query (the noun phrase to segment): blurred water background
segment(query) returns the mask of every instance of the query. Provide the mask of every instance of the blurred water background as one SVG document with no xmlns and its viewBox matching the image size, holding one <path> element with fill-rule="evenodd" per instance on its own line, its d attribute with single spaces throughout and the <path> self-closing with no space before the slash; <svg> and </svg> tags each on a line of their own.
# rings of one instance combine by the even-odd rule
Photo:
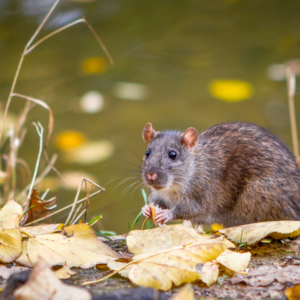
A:
<svg viewBox="0 0 300 300">
<path fill-rule="evenodd" d="M 213 1 L 197 0 L 180 1 L 96 0 L 62 0 L 42 31 L 40 37 L 83 16 L 89 21 L 101 38 L 114 60 L 113 67 L 93 36 L 84 24 L 77 25 L 53 37 L 40 45 L 26 57 L 19 78 L 16 91 L 45 101 L 53 110 L 55 119 L 53 135 L 48 150 L 49 154 L 56 152 L 59 156 L 56 166 L 70 185 L 66 188 L 53 171 L 38 188 L 43 192 L 48 186 L 51 190 L 48 197 L 57 196 L 57 206 L 62 207 L 73 201 L 80 178 L 87 176 L 105 188 L 105 192 L 92 199 L 88 215 L 89 220 L 103 212 L 103 217 L 97 228 L 123 233 L 128 231 L 127 222 L 131 223 L 143 205 L 140 180 L 131 179 L 118 186 L 121 181 L 138 174 L 140 162 L 146 147 L 141 137 L 142 129 L 147 122 L 151 122 L 156 130 L 174 129 L 183 130 L 192 126 L 202 131 L 217 123 L 236 121 L 252 122 L 267 128 L 292 149 L 288 109 L 287 91 L 283 63 L 289 60 L 299 58 L 300 34 L 300 1 L 258 0 L 217 0 Z M 0 97 L 2 108 L 5 104 L 19 59 L 25 45 L 53 3 L 53 0 L 0 0 Z M 19 156 L 26 160 L 33 170 L 37 156 L 39 140 L 32 122 L 40 121 L 46 129 L 48 120 L 48 113 L 37 105 L 29 114 L 26 123 L 28 131 Z M 14 98 L 10 110 L 12 118 L 21 111 L 25 100 Z M 67 213 L 62 213 L 50 221 L 64 222 Z M 300 118 L 300 107 L 296 94 L 296 115 Z"/>
</svg>

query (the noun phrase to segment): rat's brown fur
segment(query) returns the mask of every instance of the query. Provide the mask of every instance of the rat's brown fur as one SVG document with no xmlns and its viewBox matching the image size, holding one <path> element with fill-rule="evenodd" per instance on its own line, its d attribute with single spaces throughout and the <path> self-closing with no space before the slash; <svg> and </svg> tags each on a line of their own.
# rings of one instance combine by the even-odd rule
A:
<svg viewBox="0 0 300 300">
<path fill-rule="evenodd" d="M 190 219 L 202 224 L 220 223 L 227 227 L 256 222 L 279 220 L 300 220 L 300 171 L 294 156 L 284 144 L 268 131 L 256 125 L 237 122 L 217 125 L 200 134 L 197 144 L 189 150 L 183 142 L 183 133 L 175 131 L 155 132 L 149 142 L 150 156 L 143 159 L 142 174 L 145 183 L 151 186 L 150 202 L 171 211 L 173 219 Z M 168 155 L 170 150 L 174 150 L 178 154 L 176 160 L 171 160 Z M 147 174 L 158 174 L 157 180 L 152 181 L 147 178 Z"/>
</svg>

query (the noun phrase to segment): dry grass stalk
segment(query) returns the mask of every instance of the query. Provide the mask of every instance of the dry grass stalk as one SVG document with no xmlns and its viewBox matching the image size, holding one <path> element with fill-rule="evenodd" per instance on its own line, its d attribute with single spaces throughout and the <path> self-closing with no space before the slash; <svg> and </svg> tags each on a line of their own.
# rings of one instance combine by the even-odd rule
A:
<svg viewBox="0 0 300 300">
<path fill-rule="evenodd" d="M 25 208 L 27 204 L 31 197 L 32 190 L 34 185 L 38 170 L 42 153 L 43 147 L 43 135 L 44 129 L 40 123 L 38 121 L 38 124 L 34 123 L 33 124 L 36 128 L 38 134 L 40 138 L 39 152 L 38 155 L 34 172 L 29 190 L 27 200 L 24 204 Z"/>
<path fill-rule="evenodd" d="M 286 71 L 288 90 L 289 109 L 290 115 L 291 128 L 292 134 L 292 138 L 294 155 L 298 158 L 299 156 L 299 150 L 298 141 L 297 128 L 295 112 L 294 99 L 296 87 L 296 81 L 295 74 L 292 69 L 289 65 L 287 65 L 286 70 Z"/>
<path fill-rule="evenodd" d="M 80 192 L 82 188 L 83 183 L 88 182 L 97 187 L 100 191 L 104 191 L 104 189 L 100 186 L 92 181 L 84 177 L 83 177 L 78 187 L 76 195 L 74 201 L 72 205 L 72 208 L 65 223 L 66 225 L 71 219 L 71 218 L 76 206 L 79 202 L 78 200 Z M 87 195 L 85 199 L 88 201 L 88 200 L 93 194 L 91 195 L 90 196 L 88 192 Z M 86 191 L 87 193 L 87 190 Z"/>
<path fill-rule="evenodd" d="M 62 27 L 54 31 L 35 42 L 34 42 L 52 13 L 58 4 L 60 0 L 56 0 L 51 8 L 26 45 L 21 55 L 13 80 L 8 99 L 6 103 L 2 125 L 0 131 L 0 155 L 7 161 L 5 171 L 2 171 L 1 158 L 0 161 L 0 173 L 2 179 L 6 181 L 4 185 L 4 197 L 2 197 L 2 206 L 9 197 L 14 196 L 16 189 L 16 163 L 19 162 L 25 169 L 28 175 L 28 169 L 26 163 L 24 165 L 24 161 L 18 160 L 17 155 L 18 150 L 24 139 L 26 131 L 23 127 L 28 113 L 35 104 L 36 104 L 48 110 L 49 114 L 48 133 L 44 145 L 44 154 L 48 165 L 44 172 L 35 180 L 35 179 L 18 195 L 17 200 L 20 200 L 29 188 L 28 195 L 30 195 L 33 186 L 42 180 L 52 168 L 59 176 L 59 172 L 55 169 L 54 164 L 57 157 L 55 154 L 50 161 L 49 159 L 46 150 L 53 128 L 54 122 L 53 113 L 49 106 L 44 101 L 25 95 L 15 92 L 16 85 L 25 56 L 35 49 L 39 45 L 54 35 L 79 23 L 84 23 L 94 36 L 106 54 L 111 64 L 113 64 L 113 60 L 99 37 L 90 24 L 83 18 L 81 18 Z M 22 113 L 19 118 L 15 130 L 13 127 L 10 132 L 10 155 L 3 154 L 3 144 L 4 146 L 3 136 L 5 125 L 9 108 L 13 97 L 18 97 L 27 100 Z M 36 179 L 38 164 L 36 166 L 34 177 Z M 40 154 L 38 161 L 40 161 Z"/>
<path fill-rule="evenodd" d="M 31 225 L 35 223 L 39 222 L 48 218 L 52 216 L 65 210 L 71 208 L 69 207 L 73 207 L 73 202 L 72 204 L 65 206 L 65 207 L 50 214 L 45 217 L 38 219 L 24 225 L 25 226 Z M 90 195 L 89 194 L 89 199 L 97 195 L 103 191 L 105 190 L 102 187 L 101 190 L 99 190 L 94 193 Z M 85 197 L 77 201 L 77 204 L 81 203 L 87 200 L 87 197 Z"/>
</svg>

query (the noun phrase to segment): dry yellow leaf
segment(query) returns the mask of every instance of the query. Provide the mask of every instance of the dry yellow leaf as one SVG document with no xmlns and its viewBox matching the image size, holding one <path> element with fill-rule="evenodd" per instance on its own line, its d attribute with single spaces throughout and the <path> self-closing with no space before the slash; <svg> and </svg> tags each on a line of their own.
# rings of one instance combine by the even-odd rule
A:
<svg viewBox="0 0 300 300">
<path fill-rule="evenodd" d="M 40 256 L 34 269 L 31 273 L 27 282 L 19 288 L 13 293 L 14 299 L 19 300 L 38 300 L 42 299 L 61 300 L 71 300 L 76 299 L 87 300 L 91 300 L 92 296 L 88 290 L 74 286 L 67 285 L 61 282 L 50 269 L 49 265 L 48 265 Z"/>
<path fill-rule="evenodd" d="M 216 282 L 218 278 L 219 274 L 219 267 L 217 263 L 211 262 L 206 262 L 203 266 L 200 275 L 201 275 L 200 279 L 209 286 Z"/>
<path fill-rule="evenodd" d="M 136 256 L 132 259 L 138 263 L 134 264 L 128 275 L 129 279 L 134 283 L 141 286 L 151 287 L 166 291 L 171 289 L 173 283 L 176 286 L 186 282 L 191 282 L 199 278 L 199 275 L 196 270 L 196 265 L 200 263 L 203 264 L 216 258 L 227 249 L 227 245 L 219 241 L 214 242 L 206 243 L 197 243 L 187 246 L 180 246 L 150 254 L 144 254 Z"/>
<path fill-rule="evenodd" d="M 12 274 L 27 270 L 31 270 L 30 268 L 23 266 L 19 266 L 15 264 L 11 267 L 9 268 L 8 269 L 7 264 L 0 264 L 0 272 L 2 279 L 8 279 Z"/>
<path fill-rule="evenodd" d="M 192 287 L 191 284 L 186 284 L 182 289 L 171 298 L 169 299 L 172 300 L 194 300 L 194 292 Z"/>
<path fill-rule="evenodd" d="M 63 266 L 63 267 L 53 273 L 55 274 L 57 278 L 62 279 L 67 279 L 71 277 L 71 275 L 77 274 L 76 273 L 76 272 L 71 270 L 69 267 L 65 266 Z"/>
<path fill-rule="evenodd" d="M 44 225 L 32 226 L 20 227 L 20 230 L 25 232 L 31 235 L 35 235 L 48 234 L 53 232 L 57 230 L 62 230 L 64 224 L 60 223 L 61 224 L 50 224 Z"/>
<path fill-rule="evenodd" d="M 219 230 L 219 232 L 223 234 L 228 238 L 233 241 L 237 243 L 242 243 L 253 244 L 268 236 L 277 239 L 284 239 L 282 238 L 292 237 L 300 235 L 300 221 L 273 221 L 269 222 L 265 222 L 249 224 Z"/>
<path fill-rule="evenodd" d="M 176 246 L 209 241 L 226 240 L 221 237 L 216 239 L 210 239 L 213 238 L 209 235 L 201 235 L 196 232 L 189 221 L 185 221 L 183 224 L 171 225 L 159 227 L 154 229 L 146 230 L 138 230 L 130 231 L 126 239 L 127 244 L 129 251 L 137 255 L 145 253 L 151 253 L 163 249 L 167 249 Z M 227 241 L 228 247 L 236 247 L 232 242 Z"/>
<path fill-rule="evenodd" d="M 226 250 L 216 259 L 219 263 L 231 270 L 237 273 L 245 274 L 244 270 L 249 264 L 251 258 L 251 254 L 250 252 L 242 253 L 235 252 L 228 250 Z"/>
<path fill-rule="evenodd" d="M 78 224 L 65 227 L 63 233 L 43 234 L 29 237 L 29 238 L 22 242 L 22 254 L 17 258 L 16 262 L 26 266 L 32 267 L 37 261 L 40 255 L 46 262 L 52 266 L 65 264 L 69 267 L 91 268 L 97 264 L 103 264 L 107 263 L 107 259 L 116 260 L 121 256 L 101 241 L 97 239 L 94 230 L 89 225 L 83 224 Z M 26 227 L 22 229 L 26 230 Z"/>
<path fill-rule="evenodd" d="M 285 292 L 285 296 L 286 296 L 288 300 L 299 300 L 300 298 L 300 285 L 298 285 L 300 284 L 296 285 L 292 287 L 286 289 Z"/>
<path fill-rule="evenodd" d="M 107 265 L 111 270 L 115 270 L 115 271 L 120 269 L 126 266 L 127 264 L 128 263 L 117 262 L 119 261 L 108 260 Z M 129 266 L 125 269 L 122 270 L 118 272 L 122 277 L 128 278 L 128 274 L 132 267 L 132 266 L 133 265 Z"/>
<path fill-rule="evenodd" d="M 19 222 L 23 215 L 23 210 L 21 206 L 13 200 L 9 200 L 6 204 L 0 211 L 0 261 L 7 263 L 12 261 L 18 257 L 21 253 L 21 246 L 22 236 L 19 227 Z"/>
</svg>

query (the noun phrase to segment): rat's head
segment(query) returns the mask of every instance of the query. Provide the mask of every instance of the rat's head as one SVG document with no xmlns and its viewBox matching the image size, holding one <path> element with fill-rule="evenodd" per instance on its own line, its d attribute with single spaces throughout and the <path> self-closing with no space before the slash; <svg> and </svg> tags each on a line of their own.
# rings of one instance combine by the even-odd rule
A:
<svg viewBox="0 0 300 300">
<path fill-rule="evenodd" d="M 157 190 L 166 189 L 179 185 L 186 181 L 189 176 L 193 171 L 193 163 L 194 159 L 193 154 L 193 147 L 197 144 L 199 136 L 198 131 L 194 128 L 188 128 L 184 133 L 175 131 L 156 132 L 150 123 L 145 125 L 142 135 L 143 139 L 148 145 L 148 147 L 143 158 L 142 169 L 142 176 L 145 183 Z"/>
</svg>

